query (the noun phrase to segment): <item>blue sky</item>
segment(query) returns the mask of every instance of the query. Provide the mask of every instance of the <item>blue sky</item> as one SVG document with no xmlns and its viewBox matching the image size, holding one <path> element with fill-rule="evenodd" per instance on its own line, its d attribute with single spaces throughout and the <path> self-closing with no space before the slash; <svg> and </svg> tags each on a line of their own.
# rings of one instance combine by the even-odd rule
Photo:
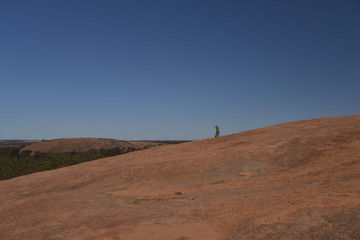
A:
<svg viewBox="0 0 360 240">
<path fill-rule="evenodd" d="M 360 93 L 360 2 L 355 0 L 304 0 L 300 1 L 278 0 L 162 0 L 50 0 L 1 0 L 0 5 L 0 99 L 1 114 L 0 123 L 0 139 L 48 139 L 74 137 L 100 137 L 130 140 L 149 139 L 199 139 L 212 137 L 214 133 L 213 124 L 221 125 L 221 135 L 229 134 L 290 121 L 332 116 L 359 114 Z"/>
</svg>

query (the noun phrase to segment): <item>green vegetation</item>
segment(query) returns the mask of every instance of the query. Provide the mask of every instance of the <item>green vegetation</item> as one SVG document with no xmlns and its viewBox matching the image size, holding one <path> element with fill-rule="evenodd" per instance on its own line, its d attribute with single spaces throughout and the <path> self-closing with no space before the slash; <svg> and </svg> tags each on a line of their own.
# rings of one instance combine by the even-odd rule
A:
<svg viewBox="0 0 360 240">
<path fill-rule="evenodd" d="M 58 154 L 54 153 L 46 153 L 36 152 L 32 155 L 30 151 L 20 151 L 22 147 L 4 147 L 0 149 L 0 180 L 10 179 L 19 176 L 41 171 L 55 169 L 84 162 L 106 157 L 118 155 L 134 151 L 137 149 L 133 148 L 120 148 L 118 147 L 110 149 L 101 149 L 99 150 L 93 149 L 89 151 L 80 153 L 78 152 L 74 152 Z"/>
</svg>

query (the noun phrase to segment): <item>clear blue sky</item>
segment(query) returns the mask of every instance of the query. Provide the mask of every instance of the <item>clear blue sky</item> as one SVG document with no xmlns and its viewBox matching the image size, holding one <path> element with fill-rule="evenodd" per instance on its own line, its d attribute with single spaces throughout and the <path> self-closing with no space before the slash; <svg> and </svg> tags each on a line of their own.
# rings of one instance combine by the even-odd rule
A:
<svg viewBox="0 0 360 240">
<path fill-rule="evenodd" d="M 130 140 L 143 139 L 200 139 L 214 136 L 213 125 L 217 123 L 221 126 L 221 135 L 229 134 L 290 121 L 332 116 L 360 114 L 360 2 L 355 0 L 303 0 L 299 1 L 279 0 L 117 0 L 1 0 L 0 5 L 0 139 L 48 139 L 74 137 L 100 137 Z"/>
</svg>

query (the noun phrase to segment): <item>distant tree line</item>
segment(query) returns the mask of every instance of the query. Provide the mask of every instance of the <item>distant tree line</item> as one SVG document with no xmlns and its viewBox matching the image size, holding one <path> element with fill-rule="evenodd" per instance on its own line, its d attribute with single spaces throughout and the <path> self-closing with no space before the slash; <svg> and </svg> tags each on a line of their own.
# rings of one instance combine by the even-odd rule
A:
<svg viewBox="0 0 360 240">
<path fill-rule="evenodd" d="M 50 170 L 85 162 L 106 157 L 118 155 L 138 150 L 137 148 L 125 147 L 121 148 L 119 147 L 108 149 L 92 149 L 86 152 L 53 153 L 34 152 L 33 155 L 31 151 L 21 151 L 21 147 L 2 147 L 0 150 L 0 180 L 8 179 L 23 175 L 30 174 L 36 172 Z"/>
<path fill-rule="evenodd" d="M 23 146 L 29 145 L 40 141 L 36 140 L 0 140 L 0 147 L 25 147 Z"/>
<path fill-rule="evenodd" d="M 190 142 L 193 140 L 140 140 L 138 141 L 145 142 L 159 143 L 168 144 L 178 144 L 183 143 Z"/>
<path fill-rule="evenodd" d="M 150 142 L 160 143 L 169 144 L 177 144 L 189 142 L 193 141 L 191 140 L 153 140 L 151 141 L 147 141 Z M 143 142 L 148 142 L 145 140 L 143 140 Z"/>
</svg>

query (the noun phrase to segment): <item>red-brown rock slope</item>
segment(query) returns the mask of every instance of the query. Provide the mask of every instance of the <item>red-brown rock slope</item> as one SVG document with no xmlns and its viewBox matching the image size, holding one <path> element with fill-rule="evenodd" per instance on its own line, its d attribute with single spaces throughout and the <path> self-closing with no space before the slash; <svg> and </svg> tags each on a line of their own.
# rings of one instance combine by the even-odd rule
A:
<svg viewBox="0 0 360 240">
<path fill-rule="evenodd" d="M 222 137 L 139 151 L 55 170 L 34 174 L 0 182 L 0 239 L 8 240 L 19 239 L 76 239 L 173 240 L 189 240 L 298 239 L 327 239 L 360 240 L 360 115 L 342 117 L 326 118 L 288 123 Z"/>
</svg>

